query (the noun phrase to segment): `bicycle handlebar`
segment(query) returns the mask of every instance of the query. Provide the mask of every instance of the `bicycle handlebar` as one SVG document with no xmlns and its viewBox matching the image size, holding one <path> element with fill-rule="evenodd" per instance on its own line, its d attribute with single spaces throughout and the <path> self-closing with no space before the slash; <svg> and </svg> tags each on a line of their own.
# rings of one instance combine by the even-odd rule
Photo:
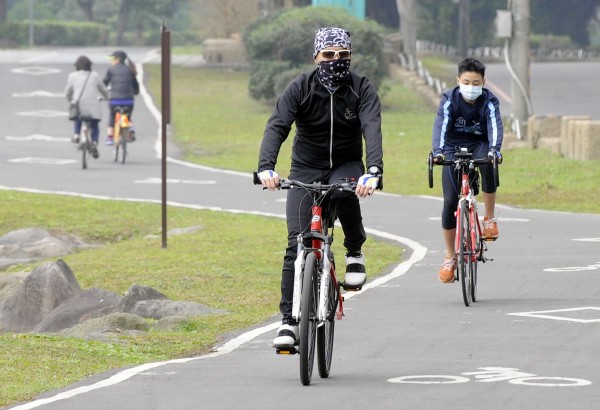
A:
<svg viewBox="0 0 600 410">
<path fill-rule="evenodd" d="M 457 152 L 453 160 L 444 160 L 435 162 L 434 157 L 432 152 L 430 152 L 428 158 L 428 173 L 429 187 L 433 189 L 433 169 L 434 165 L 443 166 L 441 165 L 450 166 L 455 165 L 455 166 L 472 164 L 477 165 L 491 164 L 493 169 L 495 183 L 498 188 L 500 184 L 498 166 L 500 163 L 497 156 L 478 159 L 472 159 L 472 153 L 464 152 Z"/>
<path fill-rule="evenodd" d="M 284 189 L 290 189 L 295 186 L 314 192 L 321 192 L 333 189 L 338 189 L 350 192 L 354 192 L 358 182 L 345 179 L 341 180 L 332 184 L 324 184 L 319 182 L 307 183 L 295 180 L 281 178 L 279 188 Z M 256 185 L 261 185 L 262 183 L 255 170 L 253 173 L 253 183 Z"/>
</svg>

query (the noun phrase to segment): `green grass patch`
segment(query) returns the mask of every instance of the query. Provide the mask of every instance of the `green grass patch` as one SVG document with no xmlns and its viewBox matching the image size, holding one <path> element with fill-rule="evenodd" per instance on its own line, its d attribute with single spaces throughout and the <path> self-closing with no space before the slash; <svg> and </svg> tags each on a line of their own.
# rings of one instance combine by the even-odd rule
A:
<svg viewBox="0 0 600 410">
<path fill-rule="evenodd" d="M 129 203 L 7 191 L 0 191 L 0 233 L 36 225 L 52 231 L 76 235 L 100 247 L 81 251 L 63 258 L 73 271 L 82 288 L 102 288 L 122 295 L 132 284 L 151 286 L 174 300 L 196 301 L 229 313 L 191 319 L 175 332 L 151 331 L 141 336 L 120 338 L 113 343 L 103 343 L 45 335 L 0 333 L 0 407 L 29 399 L 42 392 L 64 386 L 91 375 L 126 366 L 195 355 L 208 352 L 218 341 L 219 336 L 260 323 L 277 314 L 280 295 L 281 264 L 286 240 L 285 221 L 257 216 L 180 208 L 168 208 L 169 228 L 201 227 L 193 233 L 169 236 L 166 250 L 161 247 L 161 205 L 138 203 Z M 396 245 L 369 239 L 364 247 L 372 277 L 387 271 L 402 258 L 402 250 Z M 30 270 L 41 263 L 13 267 L 11 271 Z M 336 240 L 333 251 L 343 256 L 342 241 Z M 85 214 L 86 218 L 76 217 Z"/>
</svg>

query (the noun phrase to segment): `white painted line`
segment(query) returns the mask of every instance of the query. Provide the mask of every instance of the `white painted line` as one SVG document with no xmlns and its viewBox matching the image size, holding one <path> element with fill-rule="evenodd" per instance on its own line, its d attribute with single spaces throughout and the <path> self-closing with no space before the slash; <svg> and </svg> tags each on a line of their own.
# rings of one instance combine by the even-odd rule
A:
<svg viewBox="0 0 600 410">
<path fill-rule="evenodd" d="M 590 242 L 600 242 L 600 238 L 579 238 L 575 239 L 570 239 L 573 241 Z"/>
<path fill-rule="evenodd" d="M 27 136 L 6 136 L 5 139 L 13 141 L 33 141 L 37 140 L 37 141 L 60 142 L 69 142 L 71 138 L 65 137 L 54 137 L 46 135 L 38 134 L 35 134 Z"/>
<path fill-rule="evenodd" d="M 65 117 L 69 114 L 65 111 L 45 110 L 36 110 L 38 111 L 17 112 L 16 114 L 21 116 L 40 117 L 46 118 L 55 117 Z"/>
<path fill-rule="evenodd" d="M 593 264 L 585 266 L 578 266 L 580 267 L 574 266 L 570 267 L 550 268 L 544 269 L 544 271 L 551 272 L 570 272 L 587 271 L 600 269 L 600 262 L 595 263 L 597 264 Z"/>
<path fill-rule="evenodd" d="M 166 183 L 177 184 L 186 184 L 209 185 L 213 185 L 217 182 L 213 180 L 189 180 L 171 179 L 167 179 Z M 162 183 L 162 178 L 156 178 L 150 177 L 152 178 L 147 178 L 142 180 L 138 180 L 134 181 L 135 183 L 146 184 L 158 184 Z"/>
<path fill-rule="evenodd" d="M 14 93 L 13 92 L 12 97 L 20 98 L 20 97 L 24 98 L 35 97 L 42 97 L 65 98 L 65 94 L 63 93 L 55 93 L 41 90 L 37 90 L 35 91 L 24 93 Z"/>
<path fill-rule="evenodd" d="M 580 307 L 576 308 L 572 308 L 552 310 L 538 311 L 525 312 L 515 313 L 508 313 L 507 315 L 527 317 L 547 319 L 553 320 L 566 321 L 580 323 L 596 323 L 600 322 L 600 307 Z M 598 319 L 582 319 L 576 318 L 551 315 L 546 313 L 558 313 L 567 312 L 584 311 L 586 310 L 598 311 Z"/>
<path fill-rule="evenodd" d="M 55 165 L 61 165 L 73 163 L 79 161 L 71 159 L 45 158 L 24 157 L 22 158 L 9 159 L 8 162 L 17 163 L 29 163 L 34 164 Z"/>
<path fill-rule="evenodd" d="M 497 217 L 498 222 L 530 222 L 530 218 L 515 218 Z M 441 216 L 436 216 L 434 217 L 429 217 L 428 219 L 433 221 L 437 221 L 441 220 Z M 483 220 L 483 216 L 480 215 L 478 219 Z"/>
<path fill-rule="evenodd" d="M 31 75 L 37 76 L 41 75 L 45 75 L 56 74 L 62 72 L 62 70 L 54 68 L 38 66 L 29 66 L 25 67 L 21 67 L 12 69 L 11 71 L 18 74 Z"/>
</svg>

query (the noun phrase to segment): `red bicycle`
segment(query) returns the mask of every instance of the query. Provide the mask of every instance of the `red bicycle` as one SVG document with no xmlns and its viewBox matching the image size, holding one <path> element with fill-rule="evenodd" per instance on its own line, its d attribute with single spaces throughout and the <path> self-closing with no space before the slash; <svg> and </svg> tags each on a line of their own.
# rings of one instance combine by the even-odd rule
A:
<svg viewBox="0 0 600 410">
<path fill-rule="evenodd" d="M 456 212 L 456 222 L 455 255 L 458 261 L 455 279 L 459 279 L 461 283 L 464 304 L 469 307 L 472 302 L 477 301 L 477 263 L 494 260 L 483 255 L 487 250 L 486 241 L 495 239 L 483 238 L 481 225 L 478 214 L 476 196 L 478 192 L 478 169 L 480 165 L 492 166 L 496 186 L 499 186 L 498 160 L 495 156 L 491 159 L 473 159 L 472 154 L 465 148 L 460 148 L 456 153 L 453 160 L 446 160 L 435 162 L 431 152 L 428 158 L 428 171 L 429 187 L 433 189 L 433 165 L 439 165 L 452 166 L 459 175 L 461 185 L 459 193 L 459 200 Z"/>
<path fill-rule="evenodd" d="M 300 354 L 300 378 L 303 385 L 309 385 L 311 381 L 316 346 L 319 377 L 328 378 L 331 368 L 335 325 L 335 320 L 343 318 L 343 297 L 340 289 L 345 285 L 336 279 L 335 261 L 331 246 L 333 242 L 333 227 L 337 216 L 327 196 L 334 190 L 355 191 L 357 183 L 346 178 L 332 184 L 312 183 L 304 183 L 296 180 L 282 179 L 280 183 L 280 189 L 304 189 L 312 198 L 310 231 L 297 236 L 297 258 L 294 265 L 295 269 L 292 312 L 292 317 L 299 322 L 299 336 L 297 345 L 276 349 L 277 354 Z M 258 175 L 254 172 L 254 184 L 261 184 Z"/>
</svg>

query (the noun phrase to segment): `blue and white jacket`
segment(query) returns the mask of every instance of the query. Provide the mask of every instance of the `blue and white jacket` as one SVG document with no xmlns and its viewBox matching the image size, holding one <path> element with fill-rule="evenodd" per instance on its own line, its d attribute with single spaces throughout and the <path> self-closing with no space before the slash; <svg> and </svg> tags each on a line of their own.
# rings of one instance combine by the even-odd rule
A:
<svg viewBox="0 0 600 410">
<path fill-rule="evenodd" d="M 503 126 L 499 106 L 499 99 L 489 90 L 484 87 L 482 95 L 475 100 L 475 104 L 469 104 L 462 98 L 458 86 L 443 93 L 441 99 L 433 129 L 432 142 L 432 151 L 434 155 L 443 153 L 447 154 L 455 151 L 457 146 L 471 145 L 478 141 L 487 141 L 490 149 L 494 149 L 500 153 L 503 139 Z"/>
</svg>

